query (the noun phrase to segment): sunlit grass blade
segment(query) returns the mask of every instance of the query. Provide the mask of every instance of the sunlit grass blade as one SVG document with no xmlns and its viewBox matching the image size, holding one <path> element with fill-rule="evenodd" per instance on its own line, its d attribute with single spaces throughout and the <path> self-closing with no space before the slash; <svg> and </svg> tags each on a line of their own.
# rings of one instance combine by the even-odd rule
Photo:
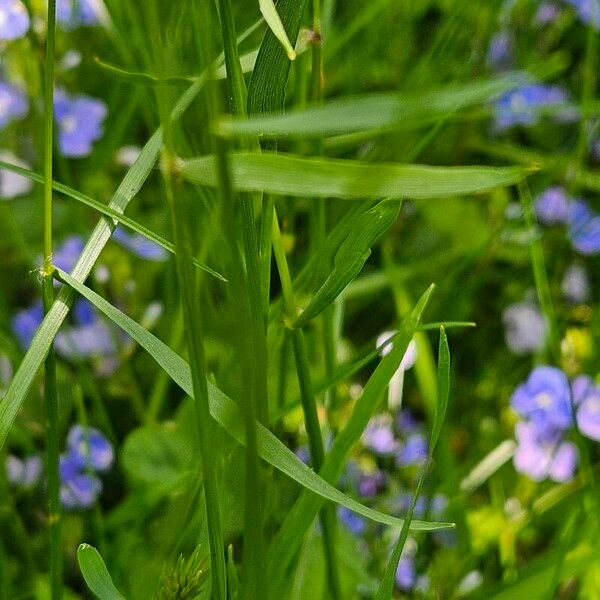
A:
<svg viewBox="0 0 600 600">
<path fill-rule="evenodd" d="M 482 166 L 462 167 L 440 167 L 386 163 L 372 164 L 347 159 L 309 158 L 287 154 L 238 152 L 230 154 L 232 182 L 238 191 L 253 191 L 300 197 L 335 197 L 343 199 L 375 198 L 380 197 L 418 199 L 429 199 L 477 193 L 514 184 L 523 179 L 528 172 L 521 167 L 511 167 L 499 168 Z M 215 187 L 218 185 L 215 157 L 206 156 L 181 162 L 181 174 L 192 183 Z"/>
<path fill-rule="evenodd" d="M 279 41 L 286 52 L 289 59 L 293 61 L 296 57 L 296 53 L 288 37 L 283 24 L 275 6 L 273 0 L 259 0 L 260 10 L 267 24 L 272 32 Z"/>
<path fill-rule="evenodd" d="M 402 526 L 403 521 L 366 507 L 350 498 L 338 490 L 308 467 L 276 437 L 265 427 L 257 423 L 257 433 L 260 456 L 267 462 L 311 492 L 316 495 L 346 507 L 371 520 L 398 528 Z M 189 365 L 169 347 L 140 325 L 73 277 L 58 269 L 59 278 L 71 286 L 137 342 L 148 352 L 186 394 L 193 396 L 191 376 Z M 240 443 L 244 445 L 244 423 L 241 411 L 237 404 L 222 392 L 212 382 L 208 383 L 211 416 L 220 424 L 227 433 Z M 427 531 L 451 527 L 450 523 L 432 523 L 421 521 L 413 521 L 411 526 L 414 530 Z M 379 388 L 372 390 L 370 396 L 385 385 L 379 381 Z M 383 376 L 381 370 L 376 380 L 380 381 Z M 386 373 L 390 368 L 390 362 L 386 361 Z M 356 438 L 357 433 L 353 432 L 352 438 Z"/>
<path fill-rule="evenodd" d="M 515 441 L 510 439 L 504 441 L 485 456 L 481 461 L 476 464 L 461 482 L 460 486 L 460 490 L 465 493 L 471 493 L 486 481 L 513 457 L 516 447 Z"/>
<path fill-rule="evenodd" d="M 77 553 L 77 559 L 81 572 L 90 591 L 100 600 L 125 600 L 124 596 L 115 587 L 109 572 L 99 552 L 93 547 L 87 544 L 80 544 Z"/>
</svg>

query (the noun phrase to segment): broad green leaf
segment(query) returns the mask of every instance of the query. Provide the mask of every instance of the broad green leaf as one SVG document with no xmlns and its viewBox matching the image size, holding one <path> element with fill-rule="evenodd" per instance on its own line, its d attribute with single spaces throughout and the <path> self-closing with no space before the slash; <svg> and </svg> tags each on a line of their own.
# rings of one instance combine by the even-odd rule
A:
<svg viewBox="0 0 600 600">
<path fill-rule="evenodd" d="M 53 182 L 53 189 L 81 203 L 94 209 L 108 217 L 138 233 L 173 254 L 175 253 L 175 249 L 172 243 L 136 221 L 109 206 L 63 184 L 57 182 Z M 0 168 L 12 171 L 38 183 L 43 183 L 44 179 L 43 176 L 30 170 L 8 163 L 0 161 Z M 228 281 L 223 276 L 213 269 L 193 258 L 194 265 L 224 282 Z"/>
<path fill-rule="evenodd" d="M 302 461 L 265 427 L 257 423 L 257 433 L 260 456 L 267 462 L 315 494 L 323 498 L 340 504 L 369 519 L 396 527 L 402 527 L 403 520 L 388 516 L 366 507 L 348 497 L 305 465 Z M 157 362 L 186 394 L 193 397 L 193 389 L 189 364 L 164 343 L 101 297 L 71 276 L 61 270 L 57 270 L 60 279 L 70 286 L 93 304 L 112 321 L 138 342 Z M 244 423 L 241 411 L 237 404 L 222 392 L 213 383 L 208 382 L 210 410 L 212 416 L 230 436 L 241 444 L 245 444 Z M 416 521 L 412 523 L 414 529 L 426 531 L 453 526 L 451 524 L 431 523 Z"/>
<path fill-rule="evenodd" d="M 120 593 L 114 585 L 111 577 L 101 556 L 95 548 L 87 544 L 80 544 L 77 551 L 77 557 L 79 566 L 86 583 L 88 587 L 99 600 L 125 600 L 124 596 Z"/>
<path fill-rule="evenodd" d="M 391 227 L 398 215 L 400 208 L 400 202 L 394 201 L 382 201 L 364 213 L 354 224 L 350 230 L 348 236 L 340 246 L 334 260 L 333 269 L 323 284 L 313 297 L 294 324 L 295 327 L 302 327 L 315 318 L 328 306 L 334 301 L 345 288 L 360 272 L 371 253 L 371 248 L 381 235 Z"/>
<path fill-rule="evenodd" d="M 288 37 L 283 24 L 275 6 L 273 0 L 259 0 L 259 4 L 260 10 L 267 24 L 272 32 L 282 45 L 289 59 L 292 61 L 296 59 L 296 53 Z"/>
<path fill-rule="evenodd" d="M 277 112 L 283 109 L 285 94 L 285 88 L 288 78 L 291 63 L 284 49 L 272 30 L 268 27 L 261 43 L 253 72 L 248 87 L 248 114 Z M 295 45 L 306 5 L 307 0 L 278 0 L 277 5 L 277 12 L 291 45 Z"/>
<path fill-rule="evenodd" d="M 345 199 L 374 198 L 381 197 L 415 199 L 429 199 L 477 193 L 514 184 L 523 179 L 528 171 L 521 167 L 510 167 L 500 168 L 481 166 L 459 167 L 440 167 L 387 163 L 371 164 L 353 160 L 295 156 L 290 154 L 238 152 L 229 154 L 233 186 L 240 191 L 252 191 L 299 197 L 335 197 Z M 214 187 L 218 186 L 218 178 L 213 155 L 181 162 L 182 175 L 192 183 Z"/>
<path fill-rule="evenodd" d="M 60 292 L 51 308 L 38 329 L 5 395 L 0 402 L 0 448 L 2 447 L 13 423 L 61 325 L 66 318 L 75 296 L 72 289 L 65 287 Z M 151 172 L 160 152 L 162 144 L 162 134 L 159 128 L 146 144 L 135 162 L 125 176 L 110 202 L 109 207 L 120 213 L 124 212 L 131 199 L 136 195 Z M 95 263 L 112 234 L 115 223 L 103 218 L 96 226 L 72 271 L 73 278 L 83 282 L 90 273 Z M 191 86 L 181 97 L 171 115 L 173 120 L 178 120 L 203 87 L 202 81 Z"/>
<path fill-rule="evenodd" d="M 333 446 L 326 456 L 323 466 L 319 473 L 321 478 L 331 484 L 337 481 L 343 469 L 349 454 L 354 446 L 359 440 L 368 423 L 380 404 L 389 383 L 397 369 L 419 324 L 434 288 L 433 284 L 421 298 L 410 315 L 404 322 L 390 351 L 381 361 L 369 379 L 354 407 L 351 417 L 342 431 L 336 436 Z M 305 535 L 323 504 L 323 498 L 303 492 L 289 512 L 280 530 L 273 541 L 269 551 L 268 574 L 275 582 L 281 577 L 285 577 L 292 562 L 301 545 Z"/>
<path fill-rule="evenodd" d="M 334 99 L 321 106 L 292 110 L 282 114 L 267 114 L 254 116 L 247 120 L 225 117 L 218 126 L 218 131 L 221 135 L 229 137 L 240 135 L 258 135 L 280 138 L 306 136 L 314 137 L 340 135 L 394 127 L 409 129 L 422 126 L 445 115 L 469 107 L 486 103 L 508 90 L 523 84 L 528 78 L 524 73 L 517 72 L 463 84 L 456 84 L 422 94 L 402 95 L 391 92 L 372 94 Z"/>
</svg>

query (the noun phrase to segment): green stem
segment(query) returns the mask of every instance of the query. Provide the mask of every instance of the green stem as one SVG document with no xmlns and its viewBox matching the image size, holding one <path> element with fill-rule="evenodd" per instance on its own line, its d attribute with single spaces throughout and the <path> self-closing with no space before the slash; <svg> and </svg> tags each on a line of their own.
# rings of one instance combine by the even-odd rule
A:
<svg viewBox="0 0 600 600">
<path fill-rule="evenodd" d="M 51 345 L 45 362 L 44 377 L 44 389 L 47 424 L 47 461 L 49 521 L 49 553 L 51 588 L 52 600 L 62 599 L 61 514 L 60 498 L 59 455 L 59 426 L 56 378 L 56 360 L 53 343 Z M 53 210 L 53 109 L 56 0 L 48 0 L 47 31 L 45 55 L 44 104 L 44 193 L 43 210 L 44 228 L 43 251 L 43 302 L 45 315 L 49 312 L 54 300 L 52 253 L 53 245 L 52 235 L 53 231 L 52 214 Z"/>
</svg>

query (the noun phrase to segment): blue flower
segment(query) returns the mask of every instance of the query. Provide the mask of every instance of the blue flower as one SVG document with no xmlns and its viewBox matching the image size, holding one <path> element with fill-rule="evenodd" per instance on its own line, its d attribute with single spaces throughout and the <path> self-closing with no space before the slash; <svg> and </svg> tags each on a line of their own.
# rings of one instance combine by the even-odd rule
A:
<svg viewBox="0 0 600 600">
<path fill-rule="evenodd" d="M 556 430 L 553 435 L 549 435 L 547 431 L 543 431 L 532 422 L 522 421 L 516 424 L 515 433 L 518 444 L 513 459 L 516 470 L 539 482 L 549 477 L 556 482 L 565 482 L 570 480 L 574 475 L 577 466 L 578 458 L 577 448 L 570 442 L 562 441 L 560 432 Z"/>
<path fill-rule="evenodd" d="M 372 418 L 363 432 L 362 439 L 363 445 L 379 455 L 393 454 L 398 448 L 398 443 L 394 435 L 391 420 L 388 415 L 381 414 Z"/>
<path fill-rule="evenodd" d="M 428 443 L 426 437 L 420 433 L 413 433 L 407 437 L 398 450 L 396 456 L 397 461 L 400 466 L 409 466 L 418 464 L 423 462 L 427 459 L 428 453 Z"/>
<path fill-rule="evenodd" d="M 534 18 L 534 22 L 538 25 L 544 26 L 554 22 L 557 18 L 559 13 L 559 8 L 555 4 L 550 2 L 547 2 L 540 5 L 538 9 Z"/>
<path fill-rule="evenodd" d="M 37 329 L 43 320 L 43 311 L 42 302 L 39 300 L 27 309 L 23 309 L 16 314 L 12 321 L 12 328 L 15 335 L 22 350 L 25 350 L 29 347 Z"/>
<path fill-rule="evenodd" d="M 504 311 L 502 317 L 505 328 L 505 342 L 509 349 L 515 354 L 525 354 L 535 352 L 539 350 L 544 346 L 547 334 L 547 325 L 543 316 L 537 307 L 528 302 L 520 302 L 508 306 Z"/>
<path fill-rule="evenodd" d="M 561 283 L 561 290 L 567 301 L 573 304 L 585 303 L 590 297 L 590 285 L 588 276 L 584 266 L 577 264 L 572 264 L 566 270 Z"/>
<path fill-rule="evenodd" d="M 106 105 L 100 100 L 86 96 L 69 96 L 63 91 L 57 90 L 55 94 L 54 105 L 55 116 L 58 127 L 58 145 L 63 155 L 69 157 L 84 157 L 90 154 L 93 143 L 104 135 L 102 126 L 107 113 Z"/>
<path fill-rule="evenodd" d="M 13 120 L 22 118 L 26 116 L 29 110 L 29 103 L 26 94 L 20 89 L 6 82 L 0 81 L 0 130 L 7 125 Z"/>
<path fill-rule="evenodd" d="M 413 433 L 417 431 L 420 426 L 412 413 L 409 409 L 403 409 L 398 412 L 396 419 L 397 426 L 400 431 L 403 435 L 408 435 Z"/>
<path fill-rule="evenodd" d="M 57 21 L 69 29 L 75 28 L 79 26 L 92 26 L 100 23 L 104 15 L 105 10 L 101 0 L 57 0 Z"/>
<path fill-rule="evenodd" d="M 83 250 L 84 246 L 84 243 L 81 237 L 73 235 L 66 238 L 61 245 L 54 250 L 52 257 L 52 261 L 55 266 L 66 272 L 71 272 Z"/>
<path fill-rule="evenodd" d="M 71 428 L 67 437 L 67 445 L 71 461 L 81 468 L 90 467 L 96 471 L 103 472 L 111 468 L 114 461 L 114 454 L 112 446 L 102 433 L 96 429 L 79 425 L 76 425 Z"/>
<path fill-rule="evenodd" d="M 597 386 L 589 376 L 579 376 L 572 382 L 573 396 L 573 400 L 577 407 L 576 411 L 578 427 L 582 434 L 591 439 L 596 441 L 600 441 L 600 387 Z"/>
<path fill-rule="evenodd" d="M 365 519 L 351 510 L 340 505 L 337 510 L 338 517 L 340 520 L 353 535 L 358 536 L 363 534 L 366 530 L 367 525 Z"/>
<path fill-rule="evenodd" d="M 565 0 L 575 8 L 578 15 L 583 22 L 587 24 L 593 22 L 595 28 L 600 28 L 600 3 L 596 0 Z"/>
<path fill-rule="evenodd" d="M 414 556 L 404 551 L 399 561 L 395 576 L 395 580 L 397 587 L 403 591 L 408 592 L 412 590 L 417 581 Z"/>
<path fill-rule="evenodd" d="M 11 486 L 23 488 L 30 488 L 34 486 L 39 482 L 43 467 L 41 458 L 37 455 L 33 455 L 23 459 L 17 457 L 13 455 L 8 455 L 6 459 L 6 471 L 7 479 Z"/>
<path fill-rule="evenodd" d="M 71 510 L 91 508 L 96 502 L 102 490 L 102 483 L 99 478 L 92 474 L 83 472 L 77 461 L 67 454 L 60 457 L 60 496 L 62 505 L 66 508 Z"/>
<path fill-rule="evenodd" d="M 157 262 L 162 262 L 166 260 L 168 256 L 167 251 L 159 245 L 139 234 L 129 234 L 122 228 L 119 225 L 114 231 L 112 236 L 114 240 L 137 256 L 144 259 Z"/>
<path fill-rule="evenodd" d="M 361 472 L 359 475 L 358 480 L 356 485 L 358 494 L 364 498 L 370 498 L 375 496 L 386 486 L 386 475 L 378 469 L 370 473 Z"/>
<path fill-rule="evenodd" d="M 57 350 L 61 355 L 68 359 L 77 360 L 96 357 L 109 357 L 115 355 L 117 350 L 115 340 L 112 332 L 108 325 L 101 319 L 95 318 L 94 322 L 90 324 L 78 325 L 66 328 L 58 334 L 55 341 Z"/>
<path fill-rule="evenodd" d="M 496 126 L 500 129 L 505 129 L 517 125 L 531 126 L 536 124 L 540 119 L 543 109 L 564 104 L 567 100 L 567 93 L 560 87 L 541 84 L 529 84 L 505 93 L 495 102 L 495 118 Z M 570 118 L 571 114 L 564 113 L 563 117 Z"/>
<path fill-rule="evenodd" d="M 600 216 L 595 213 L 586 201 L 579 199 L 570 204 L 569 211 L 569 237 L 575 250 L 584 255 L 594 255 L 600 253 Z"/>
<path fill-rule="evenodd" d="M 565 430 L 572 425 L 569 384 L 565 375 L 560 369 L 548 366 L 541 366 L 534 369 L 525 383 L 521 384 L 515 391 L 511 399 L 511 405 L 515 411 L 525 418 L 531 419 L 534 425 L 543 436 L 546 431 L 549 435 L 555 430 Z"/>
<path fill-rule="evenodd" d="M 567 223 L 569 215 L 569 208 L 570 198 L 566 191 L 561 186 L 552 186 L 539 195 L 535 202 L 535 210 L 538 220 L 545 225 L 550 225 L 562 223 Z"/>
<path fill-rule="evenodd" d="M 20 38 L 26 34 L 30 26 L 30 21 L 28 13 L 23 3 L 19 0 L 0 0 L 0 40 L 12 40 Z"/>
<path fill-rule="evenodd" d="M 492 38 L 489 45 L 487 55 L 487 62 L 489 66 L 498 69 L 505 68 L 511 65 L 512 59 L 512 42 L 510 34 L 506 31 L 502 31 L 495 34 Z"/>
</svg>

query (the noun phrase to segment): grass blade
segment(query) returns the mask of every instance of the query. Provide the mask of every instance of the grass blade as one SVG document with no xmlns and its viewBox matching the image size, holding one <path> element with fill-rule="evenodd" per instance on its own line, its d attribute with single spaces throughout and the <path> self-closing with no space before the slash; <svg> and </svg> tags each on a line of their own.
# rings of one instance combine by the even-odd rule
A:
<svg viewBox="0 0 600 600">
<path fill-rule="evenodd" d="M 370 164 L 353 160 L 320 158 L 307 158 L 289 154 L 236 152 L 230 154 L 232 183 L 238 191 L 253 191 L 300 197 L 335 197 L 345 199 L 374 198 L 379 197 L 417 199 L 429 199 L 476 193 L 517 183 L 525 177 L 527 171 L 520 167 L 495 168 L 482 166 L 464 167 L 437 167 L 388 163 Z M 205 156 L 197 159 L 183 161 L 181 165 L 182 175 L 192 183 L 214 187 L 218 186 L 216 164 L 213 156 Z"/>
<path fill-rule="evenodd" d="M 296 53 L 288 37 L 280 17 L 272 0 L 259 0 L 259 5 L 261 13 L 270 29 L 275 36 L 279 41 L 284 49 L 290 61 L 294 61 L 296 57 Z"/>
<path fill-rule="evenodd" d="M 100 600 L 125 600 L 124 596 L 120 593 L 114 585 L 109 572 L 99 552 L 93 547 L 87 544 L 80 544 L 77 551 L 77 559 L 81 572 L 90 591 Z"/>
</svg>

